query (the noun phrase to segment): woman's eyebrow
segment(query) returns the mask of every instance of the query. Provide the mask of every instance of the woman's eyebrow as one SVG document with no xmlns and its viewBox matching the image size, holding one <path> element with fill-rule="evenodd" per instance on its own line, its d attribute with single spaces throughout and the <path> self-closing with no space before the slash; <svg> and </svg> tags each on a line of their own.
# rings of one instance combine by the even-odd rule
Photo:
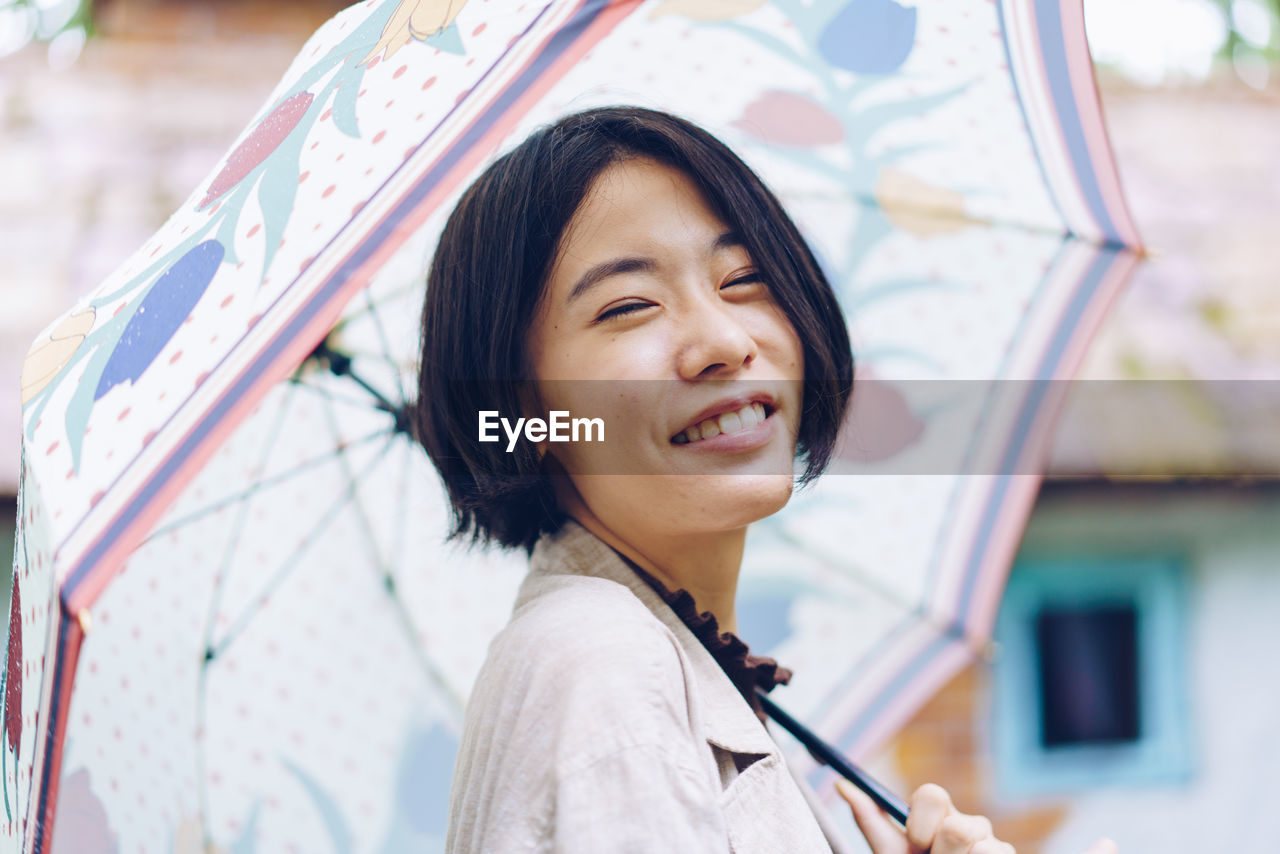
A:
<svg viewBox="0 0 1280 854">
<path fill-rule="evenodd" d="M 572 303 L 592 287 L 611 276 L 639 272 L 650 273 L 655 271 L 658 265 L 654 259 L 646 257 L 619 257 L 592 266 L 577 280 L 566 299 L 566 304 Z M 742 247 L 744 244 L 739 234 L 733 231 L 727 231 L 717 236 L 710 246 L 708 254 L 713 254 L 728 248 Z"/>
<path fill-rule="evenodd" d="M 719 251 L 728 248 L 745 247 L 745 244 L 740 235 L 734 231 L 726 231 L 718 236 L 712 245 L 712 252 Z"/>
<path fill-rule="evenodd" d="M 574 285 L 565 302 L 570 304 L 592 287 L 610 276 L 638 272 L 652 272 L 656 269 L 657 265 L 653 259 L 644 257 L 620 257 L 594 265 L 583 274 Z"/>
</svg>

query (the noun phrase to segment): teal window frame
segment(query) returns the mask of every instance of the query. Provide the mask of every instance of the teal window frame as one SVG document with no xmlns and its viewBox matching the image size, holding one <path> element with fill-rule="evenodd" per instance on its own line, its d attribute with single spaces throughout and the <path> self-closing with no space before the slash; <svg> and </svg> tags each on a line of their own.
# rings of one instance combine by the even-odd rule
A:
<svg viewBox="0 0 1280 854">
<path fill-rule="evenodd" d="M 1181 556 L 1089 556 L 1022 557 L 1011 571 L 995 628 L 998 656 L 993 671 L 992 743 L 997 793 L 1005 802 L 1050 795 L 1067 795 L 1106 786 L 1150 786 L 1185 782 L 1192 774 L 1191 724 L 1187 688 L 1187 571 Z M 1042 715 L 1034 619 L 1043 608 L 1088 608 L 1131 604 L 1137 613 L 1139 736 L 1136 741 L 1117 744 L 1042 746 Z"/>
</svg>

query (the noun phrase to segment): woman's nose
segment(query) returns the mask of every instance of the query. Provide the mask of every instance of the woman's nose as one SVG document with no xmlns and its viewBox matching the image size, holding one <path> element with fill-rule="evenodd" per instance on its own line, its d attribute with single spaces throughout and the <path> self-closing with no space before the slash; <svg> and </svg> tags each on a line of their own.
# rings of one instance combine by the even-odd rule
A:
<svg viewBox="0 0 1280 854">
<path fill-rule="evenodd" d="M 740 317 L 743 308 L 725 302 L 717 295 L 708 299 L 696 300 L 683 319 L 678 369 L 683 380 L 710 377 L 730 378 L 737 371 L 749 364 L 756 356 L 758 351 L 757 342 Z"/>
</svg>

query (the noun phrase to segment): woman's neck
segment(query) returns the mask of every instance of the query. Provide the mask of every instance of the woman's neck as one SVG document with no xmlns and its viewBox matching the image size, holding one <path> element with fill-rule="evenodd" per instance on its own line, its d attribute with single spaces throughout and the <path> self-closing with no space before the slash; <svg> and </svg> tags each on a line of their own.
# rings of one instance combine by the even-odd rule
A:
<svg viewBox="0 0 1280 854">
<path fill-rule="evenodd" d="M 737 632 L 735 603 L 737 583 L 745 544 L 745 528 L 685 535 L 665 536 L 627 529 L 624 522 L 619 525 L 607 525 L 576 497 L 564 496 L 567 514 L 597 537 L 659 580 L 671 591 L 683 589 L 692 595 L 699 612 L 709 611 L 715 616 L 720 632 Z"/>
</svg>

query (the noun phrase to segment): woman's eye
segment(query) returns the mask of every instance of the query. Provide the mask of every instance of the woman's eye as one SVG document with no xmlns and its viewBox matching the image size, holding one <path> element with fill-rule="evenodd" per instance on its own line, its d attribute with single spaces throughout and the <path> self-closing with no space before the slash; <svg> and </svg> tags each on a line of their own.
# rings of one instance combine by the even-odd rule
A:
<svg viewBox="0 0 1280 854">
<path fill-rule="evenodd" d="M 615 317 L 619 317 L 649 307 L 650 303 L 625 303 L 614 307 L 605 311 L 597 317 L 595 322 L 601 322 Z"/>
<path fill-rule="evenodd" d="M 738 285 L 751 284 L 762 284 L 763 280 L 759 274 L 753 273 L 737 278 L 725 283 L 721 288 L 727 288 Z"/>
</svg>

